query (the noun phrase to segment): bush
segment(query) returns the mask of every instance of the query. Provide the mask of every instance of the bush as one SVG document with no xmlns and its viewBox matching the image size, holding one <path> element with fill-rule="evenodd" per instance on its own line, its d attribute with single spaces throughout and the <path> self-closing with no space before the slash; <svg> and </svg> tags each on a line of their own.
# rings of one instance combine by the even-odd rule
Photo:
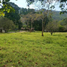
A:
<svg viewBox="0 0 67 67">
<path fill-rule="evenodd" d="M 59 28 L 59 32 L 64 32 L 65 31 L 65 27 L 60 25 Z"/>
<path fill-rule="evenodd" d="M 0 17 L 0 28 L 2 28 L 6 31 L 4 32 L 9 32 L 7 31 L 12 30 L 16 27 L 15 26 L 12 20 L 8 20 L 10 19 L 4 17 Z"/>
</svg>

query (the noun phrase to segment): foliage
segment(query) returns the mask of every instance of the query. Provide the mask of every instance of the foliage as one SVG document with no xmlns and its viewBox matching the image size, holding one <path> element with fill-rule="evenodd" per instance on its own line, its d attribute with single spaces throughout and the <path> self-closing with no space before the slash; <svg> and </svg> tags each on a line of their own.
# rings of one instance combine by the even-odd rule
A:
<svg viewBox="0 0 67 67">
<path fill-rule="evenodd" d="M 25 24 L 28 26 L 26 27 L 30 29 L 33 28 L 33 24 L 36 16 L 35 15 L 35 14 L 31 12 L 31 13 L 28 14 L 24 16 L 23 17 L 25 21 Z"/>
<path fill-rule="evenodd" d="M 23 21 L 24 25 L 27 25 L 27 28 L 35 28 L 33 29 L 41 31 L 42 29 L 42 20 L 43 18 L 43 22 L 44 28 L 45 26 L 48 22 L 49 21 L 49 17 L 47 17 L 45 13 L 44 15 L 42 14 L 34 13 L 30 13 L 28 14 L 23 16 L 23 18 L 21 20 Z"/>
<path fill-rule="evenodd" d="M 58 22 L 59 24 L 59 29 L 60 33 L 62 31 L 67 31 L 67 18 L 64 19 Z"/>
<path fill-rule="evenodd" d="M 33 13 L 35 13 L 35 11 L 36 10 L 32 9 L 27 8 L 29 9 L 24 8 L 20 8 L 19 12 L 20 10 L 20 14 L 21 16 L 24 15 L 28 14 L 32 12 Z"/>
<path fill-rule="evenodd" d="M 64 26 L 66 33 L 67 31 L 67 25 Z"/>
<path fill-rule="evenodd" d="M 18 29 L 21 29 L 22 25 L 22 24 L 20 20 L 19 10 L 20 8 L 16 5 L 14 3 L 10 2 L 11 5 L 15 7 L 13 7 L 15 10 L 15 12 L 10 11 L 10 13 L 9 13 L 5 11 L 5 17 L 6 17 L 14 22 L 14 23 Z"/>
<path fill-rule="evenodd" d="M 59 32 L 61 32 L 65 31 L 65 30 L 64 26 L 60 25 L 59 28 Z"/>
<path fill-rule="evenodd" d="M 61 21 L 61 25 L 67 25 L 67 18 L 66 18 Z"/>
<path fill-rule="evenodd" d="M 10 0 L 0 0 L 0 6 L 1 6 L 0 11 L 0 16 L 5 16 L 5 12 L 4 14 L 5 10 L 8 14 L 10 11 L 14 12 L 15 10 L 14 9 L 9 3 Z M 1 5 L 1 4 L 2 4 L 3 5 Z"/>
<path fill-rule="evenodd" d="M 42 21 L 40 20 L 35 20 L 33 24 L 33 26 L 36 31 L 41 31 L 42 29 Z"/>
<path fill-rule="evenodd" d="M 60 12 L 61 15 L 63 13 L 64 14 L 64 13 L 67 13 L 67 8 L 66 7 L 67 6 L 67 3 L 66 2 L 67 0 L 55 0 L 53 1 L 53 0 L 26 0 L 28 2 L 28 6 L 33 3 L 35 2 L 36 5 L 38 1 L 41 2 L 41 5 L 43 9 L 45 7 L 48 8 L 48 11 L 49 9 L 54 9 L 57 5 L 53 5 L 56 4 L 58 1 L 60 5 L 59 7 L 61 8 L 62 11 Z M 46 7 L 46 5 L 48 6 Z M 48 4 L 48 5 L 47 5 Z"/>
<path fill-rule="evenodd" d="M 43 26 L 44 24 L 44 28 L 45 28 L 47 23 L 50 21 L 51 23 L 52 20 L 56 20 L 58 22 L 56 23 L 58 26 L 58 24 L 60 21 L 58 20 L 61 20 L 67 17 L 66 15 L 67 15 L 67 14 L 61 15 L 59 13 L 61 12 L 57 11 L 50 11 L 50 9 L 48 14 L 46 13 L 47 11 L 48 10 L 43 11 L 47 14 L 45 14 L 43 13 L 42 15 L 42 10 L 37 10 L 39 11 L 35 11 L 37 12 L 32 14 L 33 13 L 26 14 L 28 15 L 23 15 L 21 19 L 23 23 L 23 25 L 28 26 L 26 27 L 31 28 L 31 20 L 33 20 L 33 22 L 32 26 L 33 26 L 35 30 L 37 30 L 41 31 L 42 29 L 42 25 L 41 27 L 42 23 L 42 18 L 44 23 Z M 66 18 L 64 22 L 63 20 L 59 25 L 65 25 L 64 24 L 66 25 Z M 65 28 L 67 27 L 65 26 L 64 26 Z M 55 26 L 56 28 L 56 25 L 54 25 Z M 57 31 L 59 31 L 58 29 Z M 35 17 L 34 18 L 34 16 L 35 16 Z"/>
<path fill-rule="evenodd" d="M 4 17 L 0 17 L 0 28 L 2 28 L 7 32 L 9 30 L 11 30 L 15 28 L 15 26 L 12 20 L 8 20 L 10 19 Z"/>
<path fill-rule="evenodd" d="M 18 28 L 19 30 L 22 26 L 22 23 L 20 21 L 20 17 L 18 13 L 17 12 L 13 13 L 15 12 L 11 12 L 9 13 L 5 13 L 5 17 L 6 17 L 14 22 L 15 25 L 19 27 Z"/>
<path fill-rule="evenodd" d="M 58 31 L 58 25 L 56 21 L 51 21 L 50 23 L 50 20 L 46 26 L 46 31 L 51 32 L 51 34 L 52 36 L 52 33 Z"/>
</svg>

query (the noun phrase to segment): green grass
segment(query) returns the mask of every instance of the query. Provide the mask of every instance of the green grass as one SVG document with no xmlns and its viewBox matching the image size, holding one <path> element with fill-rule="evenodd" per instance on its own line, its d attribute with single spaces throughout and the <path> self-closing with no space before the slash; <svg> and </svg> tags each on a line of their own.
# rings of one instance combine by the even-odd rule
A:
<svg viewBox="0 0 67 67">
<path fill-rule="evenodd" d="M 54 33 L 51 37 L 50 33 L 44 33 L 44 37 L 41 36 L 41 32 L 31 32 L 33 33 L 27 32 L 22 32 L 24 33 L 20 32 L 22 33 L 17 32 L 19 33 L 12 33 L 0 34 L 0 67 L 67 67 L 67 36 L 66 38 L 67 34 L 67 33 Z"/>
</svg>

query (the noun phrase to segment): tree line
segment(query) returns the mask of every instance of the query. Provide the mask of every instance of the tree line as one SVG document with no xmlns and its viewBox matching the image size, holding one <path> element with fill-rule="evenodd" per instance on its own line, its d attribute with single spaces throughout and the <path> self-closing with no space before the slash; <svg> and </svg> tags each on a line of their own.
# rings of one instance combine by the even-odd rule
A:
<svg viewBox="0 0 67 67">
<path fill-rule="evenodd" d="M 13 31 L 18 30 L 20 30 L 23 25 L 24 24 L 20 21 L 21 15 L 25 14 L 23 15 L 25 15 L 31 12 L 31 11 L 35 11 L 32 9 L 20 8 L 15 4 L 11 2 L 8 3 L 13 7 L 11 8 L 15 10 L 14 11 L 10 10 L 10 12 L 6 11 L 4 11 L 5 15 L 4 16 L 0 16 L 0 28 L 4 29 L 6 33 L 7 32 L 10 30 L 15 30 Z M 10 27 L 7 26 L 12 25 Z M 6 20 L 7 21 L 4 20 L 5 18 Z M 20 12 L 19 13 L 19 11 L 20 11 Z M 3 21 L 2 22 L 2 20 L 3 20 Z M 5 27 L 4 28 L 4 26 L 5 26 Z M 12 26 L 12 29 L 11 27 Z M 14 27 L 13 28 L 13 26 L 14 26 Z"/>
<path fill-rule="evenodd" d="M 53 16 L 51 12 L 49 10 L 49 16 L 47 12 L 48 11 L 46 11 L 42 13 L 42 11 L 37 11 L 36 13 L 34 9 L 29 9 L 21 8 L 21 9 L 16 5 L 15 4 L 10 2 L 11 6 L 12 5 L 16 7 L 13 7 L 15 11 L 14 12 L 10 10 L 10 12 L 6 11 L 4 11 L 5 15 L 3 18 L 2 16 L 0 21 L 1 25 L 0 23 L 1 26 L 0 26 L 1 27 L 3 27 L 3 28 L 7 30 L 7 31 L 12 30 L 18 30 L 16 29 L 21 30 L 21 26 L 22 27 L 26 29 L 30 29 L 30 30 L 34 28 L 36 31 L 44 31 L 51 32 L 51 34 L 54 32 L 62 32 L 67 31 L 67 24 L 66 20 L 67 22 L 66 18 L 60 21 L 53 19 Z M 2 26 L 1 24 L 2 24 L 2 19 L 4 19 L 5 18 L 7 22 L 8 21 L 9 21 L 8 24 L 5 22 L 6 21 L 4 20 L 3 23 L 4 21 L 6 25 L 5 25 L 6 27 L 4 28 L 4 27 L 4 23 Z M 9 22 L 11 26 L 12 25 L 11 27 L 8 27 L 9 25 L 8 26 Z M 19 11 L 20 9 L 20 13 Z"/>
<path fill-rule="evenodd" d="M 51 32 L 51 36 L 53 32 L 66 32 L 67 30 L 67 18 L 60 20 L 56 20 L 53 18 L 52 17 L 52 13 L 50 11 L 48 16 L 47 12 L 48 11 L 44 12 L 43 15 L 41 12 L 31 13 L 28 14 L 21 17 L 21 21 L 23 22 L 23 28 L 28 29 L 32 29 L 33 28 L 38 31 L 42 31 L 42 30 L 46 32 Z"/>
</svg>

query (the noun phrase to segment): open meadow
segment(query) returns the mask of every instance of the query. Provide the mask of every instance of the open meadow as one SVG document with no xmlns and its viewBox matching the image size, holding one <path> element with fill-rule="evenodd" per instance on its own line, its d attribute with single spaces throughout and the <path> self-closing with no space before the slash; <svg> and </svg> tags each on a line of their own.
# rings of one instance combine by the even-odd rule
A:
<svg viewBox="0 0 67 67">
<path fill-rule="evenodd" d="M 44 31 L 44 36 L 41 36 L 41 32 L 30 32 L 32 33 L 28 32 L 18 32 L 16 33 L 0 33 L 0 67 L 67 67 L 67 33 L 64 33 L 60 32 L 62 33 L 56 32 L 58 33 L 53 33 L 53 35 L 49 34 L 51 33 L 46 32 L 46 34 Z"/>
</svg>

